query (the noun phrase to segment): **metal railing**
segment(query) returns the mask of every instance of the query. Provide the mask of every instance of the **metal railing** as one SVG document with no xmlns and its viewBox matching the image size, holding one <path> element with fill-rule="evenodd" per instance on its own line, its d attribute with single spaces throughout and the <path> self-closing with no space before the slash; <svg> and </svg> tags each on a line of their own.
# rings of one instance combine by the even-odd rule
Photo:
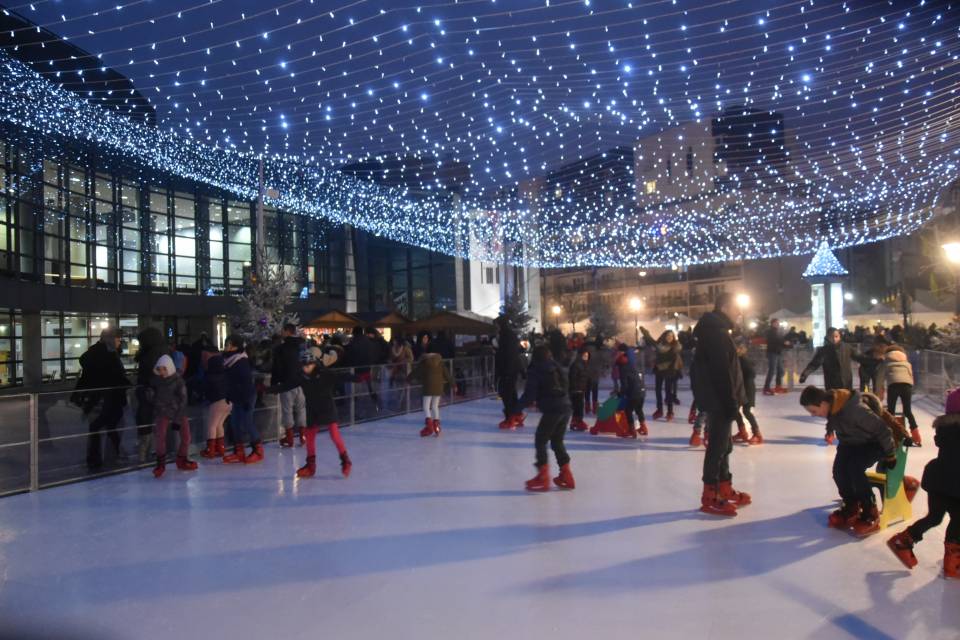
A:
<svg viewBox="0 0 960 640">
<path fill-rule="evenodd" d="M 137 469 L 154 464 L 152 423 L 148 420 L 137 421 L 142 387 L 88 389 L 83 392 L 122 392 L 126 402 L 120 419 L 97 430 L 106 404 L 102 401 L 88 411 L 71 401 L 72 390 L 0 396 L 0 496 L 39 489 Z M 370 382 L 346 383 L 335 397 L 341 426 L 422 411 L 422 391 L 420 385 L 408 384 L 407 378 L 414 365 L 378 365 L 369 367 Z M 440 404 L 445 405 L 488 397 L 494 390 L 494 365 L 492 355 L 443 361 L 454 381 Z M 259 392 L 254 414 L 255 423 L 264 441 L 276 441 L 282 434 L 278 395 Z M 188 405 L 187 415 L 191 436 L 191 454 L 205 446 L 207 437 L 207 403 Z M 167 451 L 173 453 L 177 434 L 170 430 Z M 90 467 L 91 456 L 103 464 Z M 230 443 L 229 422 L 225 430 Z"/>
</svg>

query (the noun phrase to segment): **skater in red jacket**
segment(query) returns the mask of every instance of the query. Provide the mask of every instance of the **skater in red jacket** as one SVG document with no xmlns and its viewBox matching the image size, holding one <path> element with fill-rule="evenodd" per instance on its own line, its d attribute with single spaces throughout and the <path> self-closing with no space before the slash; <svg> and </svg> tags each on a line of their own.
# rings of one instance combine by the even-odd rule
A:
<svg viewBox="0 0 960 640">
<path fill-rule="evenodd" d="M 307 454 L 306 464 L 297 471 L 297 477 L 305 478 L 314 476 L 316 471 L 316 437 L 320 425 L 327 425 L 329 434 L 337 449 L 340 457 L 342 474 L 346 477 L 351 473 L 352 465 L 339 430 L 335 396 L 336 390 L 347 382 L 358 382 L 358 377 L 351 374 L 346 370 L 336 371 L 332 369 L 338 358 L 338 352 L 331 347 L 323 351 L 315 347 L 301 352 L 300 359 L 304 375 L 301 384 L 305 397 L 307 420 L 308 427 L 305 434 Z"/>
</svg>

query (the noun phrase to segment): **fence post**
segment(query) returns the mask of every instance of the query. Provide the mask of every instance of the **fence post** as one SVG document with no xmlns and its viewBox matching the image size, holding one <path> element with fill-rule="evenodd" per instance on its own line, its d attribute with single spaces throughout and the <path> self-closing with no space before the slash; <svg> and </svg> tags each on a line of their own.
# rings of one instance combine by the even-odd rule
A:
<svg viewBox="0 0 960 640">
<path fill-rule="evenodd" d="M 30 481 L 30 490 L 35 491 L 39 490 L 39 436 L 38 413 L 38 394 L 32 392 L 29 396 L 29 419 L 30 441 L 30 465 L 29 469 Z"/>
<path fill-rule="evenodd" d="M 356 383 L 351 380 L 350 385 L 349 399 L 350 409 L 350 424 L 353 425 L 356 423 L 356 396 L 355 391 Z M 354 377 L 356 373 L 354 368 L 351 368 L 351 373 Z"/>
<path fill-rule="evenodd" d="M 453 382 L 450 386 L 450 404 L 453 404 L 455 401 L 456 390 L 457 384 L 455 373 L 454 361 L 452 358 L 448 363 L 450 373 L 450 377 Z"/>
</svg>

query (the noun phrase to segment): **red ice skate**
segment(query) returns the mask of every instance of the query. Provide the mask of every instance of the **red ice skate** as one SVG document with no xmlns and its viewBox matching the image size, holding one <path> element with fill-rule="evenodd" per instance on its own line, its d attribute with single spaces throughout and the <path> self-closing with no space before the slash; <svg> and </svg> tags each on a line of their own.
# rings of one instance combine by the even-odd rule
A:
<svg viewBox="0 0 960 640">
<path fill-rule="evenodd" d="M 655 421 L 659 419 L 664 415 L 661 409 L 658 409 L 652 414 L 651 419 Z"/>
<path fill-rule="evenodd" d="M 193 471 L 198 469 L 198 464 L 194 461 L 185 456 L 178 456 L 176 459 L 176 466 L 179 470 L 186 471 Z"/>
<path fill-rule="evenodd" d="M 316 472 L 316 458 L 313 454 L 306 457 L 306 464 L 297 470 L 296 477 L 303 478 L 313 477 Z"/>
<path fill-rule="evenodd" d="M 548 465 L 538 466 L 538 472 L 536 476 L 526 482 L 525 486 L 528 491 L 545 492 L 550 489 L 550 482 L 549 469 Z"/>
<path fill-rule="evenodd" d="M 736 505 L 722 498 L 719 494 L 718 485 L 705 483 L 702 494 L 700 511 L 707 514 L 732 517 L 737 515 L 737 510 Z"/>
<path fill-rule="evenodd" d="M 718 489 L 718 496 L 722 499 L 730 502 L 739 508 L 751 504 L 752 500 L 750 495 L 744 492 L 737 491 L 732 485 L 731 481 L 719 482 Z"/>
<path fill-rule="evenodd" d="M 648 427 L 645 421 L 641 421 L 637 433 L 642 436 L 648 436 L 649 432 Z"/>
<path fill-rule="evenodd" d="M 732 438 L 733 442 L 740 443 L 749 444 L 750 438 L 750 434 L 746 430 L 745 425 L 740 424 L 738 428 L 738 433 Z"/>
<path fill-rule="evenodd" d="M 164 475 L 165 471 L 165 457 L 158 455 L 155 468 L 153 469 L 153 473 L 154 477 L 159 479 Z"/>
<path fill-rule="evenodd" d="M 824 437 L 824 439 L 825 443 L 829 446 L 834 444 L 836 440 L 836 438 L 835 434 L 831 433 L 827 433 Z"/>
<path fill-rule="evenodd" d="M 221 438 L 216 438 L 215 442 L 216 452 L 216 456 L 221 457 L 225 455 L 225 442 L 223 437 L 219 437 Z"/>
<path fill-rule="evenodd" d="M 200 452 L 201 457 L 207 459 L 211 459 L 219 456 L 218 455 L 216 449 L 216 439 L 208 439 L 206 448 Z"/>
<path fill-rule="evenodd" d="M 251 453 L 245 457 L 244 462 L 246 464 L 255 464 L 263 461 L 264 457 L 264 449 L 262 443 L 257 443 L 252 446 Z"/>
<path fill-rule="evenodd" d="M 905 497 L 907 498 L 908 502 L 912 502 L 920 487 L 920 482 L 915 477 L 904 475 L 903 480 L 903 485 L 905 493 Z"/>
<path fill-rule="evenodd" d="M 944 569 L 944 577 L 950 579 L 960 579 L 960 543 L 955 543 L 945 542 Z"/>
<path fill-rule="evenodd" d="M 223 456 L 223 463 L 228 464 L 245 463 L 246 455 L 243 443 L 234 445 L 234 454 L 228 454 Z"/>
<path fill-rule="evenodd" d="M 914 444 L 914 445 L 918 447 L 922 446 L 922 441 L 920 432 L 918 428 L 910 428 L 910 437 Z"/>
<path fill-rule="evenodd" d="M 759 432 L 755 432 L 749 440 L 749 445 L 760 445 L 764 443 L 763 435 Z"/>
<path fill-rule="evenodd" d="M 341 470 L 342 474 L 345 478 L 349 476 L 351 472 L 352 468 L 352 463 L 347 453 L 345 452 L 340 454 L 341 466 Z"/>
<path fill-rule="evenodd" d="M 518 413 L 511 416 L 511 420 L 515 428 L 520 428 L 524 427 L 524 422 L 527 414 L 522 413 Z"/>
<path fill-rule="evenodd" d="M 774 390 L 775 395 L 776 394 L 786 394 L 788 393 L 788 389 L 781 386 L 776 386 Z"/>
<path fill-rule="evenodd" d="M 671 423 L 674 419 L 674 415 L 673 411 L 668 411 L 667 415 L 666 416 L 666 421 Z"/>
<path fill-rule="evenodd" d="M 847 529 L 851 528 L 858 518 L 860 511 L 859 503 L 854 502 L 845 503 L 838 509 L 832 512 L 828 517 L 827 523 L 829 527 L 839 529 Z"/>
<path fill-rule="evenodd" d="M 433 419 L 432 423 L 433 429 L 433 437 L 439 437 L 441 430 L 441 425 L 439 419 Z"/>
<path fill-rule="evenodd" d="M 434 435 L 434 431 L 433 420 L 429 417 L 425 419 L 425 425 L 423 429 L 419 432 L 421 437 L 426 437 Z"/>
<path fill-rule="evenodd" d="M 862 510 L 860 516 L 853 524 L 853 533 L 859 537 L 866 537 L 875 533 L 879 532 L 880 528 L 879 517 L 879 512 L 875 504 L 871 504 Z"/>
<path fill-rule="evenodd" d="M 285 428 L 285 434 L 279 441 L 280 446 L 284 448 L 292 448 L 294 445 L 294 437 L 292 428 Z"/>
<path fill-rule="evenodd" d="M 559 475 L 553 480 L 556 485 L 561 488 L 570 490 L 575 489 L 575 481 L 571 471 L 569 463 L 561 466 Z"/>
<path fill-rule="evenodd" d="M 693 429 L 691 436 L 689 440 L 689 446 L 693 447 L 697 447 L 701 446 L 702 442 L 701 435 L 697 429 Z"/>
<path fill-rule="evenodd" d="M 695 408 L 691 407 L 691 408 L 688 414 L 688 423 L 691 424 L 695 424 L 697 415 L 697 412 Z"/>
<path fill-rule="evenodd" d="M 892 537 L 887 541 L 887 545 L 897 558 L 909 569 L 913 569 L 919 563 L 913 551 L 914 542 L 907 529 Z"/>
<path fill-rule="evenodd" d="M 768 396 L 774 396 L 775 392 L 769 388 L 764 388 L 763 391 L 763 395 Z"/>
<path fill-rule="evenodd" d="M 506 418 L 498 424 L 498 428 L 504 430 L 512 430 L 516 428 L 513 422 L 510 418 Z"/>
</svg>

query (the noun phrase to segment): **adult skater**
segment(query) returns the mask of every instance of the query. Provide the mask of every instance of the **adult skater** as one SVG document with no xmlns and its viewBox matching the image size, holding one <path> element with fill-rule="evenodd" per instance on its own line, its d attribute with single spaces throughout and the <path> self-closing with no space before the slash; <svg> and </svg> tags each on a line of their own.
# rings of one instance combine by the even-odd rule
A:
<svg viewBox="0 0 960 640">
<path fill-rule="evenodd" d="M 284 430 L 284 434 L 279 441 L 280 447 L 294 447 L 294 431 L 303 444 L 303 429 L 306 425 L 305 401 L 300 384 L 302 374 L 299 359 L 300 352 L 304 347 L 304 340 L 297 336 L 297 327 L 293 324 L 289 323 L 284 325 L 282 332 L 282 342 L 274 348 L 270 382 L 272 390 L 278 392 L 281 418 L 281 426 Z"/>
<path fill-rule="evenodd" d="M 555 455 L 560 469 L 560 475 L 554 479 L 554 484 L 563 489 L 575 489 L 575 482 L 570 467 L 570 458 L 564 446 L 564 438 L 571 416 L 571 406 L 569 396 L 567 377 L 562 366 L 555 361 L 549 347 L 545 345 L 540 345 L 534 349 L 532 362 L 527 374 L 525 390 L 520 401 L 520 406 L 527 406 L 536 402 L 542 414 L 535 437 L 537 475 L 526 483 L 527 490 L 540 492 L 550 490 L 550 480 L 547 447 L 548 442 Z"/>
<path fill-rule="evenodd" d="M 775 318 L 770 321 L 770 326 L 766 333 L 766 350 L 768 367 L 763 390 L 763 395 L 771 395 L 787 393 L 787 389 L 782 386 L 782 382 L 784 374 L 783 352 L 785 348 L 789 348 L 790 344 L 781 333 L 779 320 Z M 771 388 L 771 383 L 775 383 L 775 387 Z"/>
<path fill-rule="evenodd" d="M 505 316 L 501 316 L 495 321 L 498 327 L 498 342 L 495 357 L 495 376 L 497 380 L 497 391 L 503 403 L 504 420 L 498 425 L 500 429 L 514 429 L 522 426 L 525 417 L 517 400 L 517 381 L 520 374 L 520 365 L 521 355 L 519 339 Z"/>
<path fill-rule="evenodd" d="M 673 407 L 677 400 L 677 385 L 683 369 L 683 361 L 681 356 L 682 348 L 673 331 L 669 330 L 664 331 L 656 341 L 645 328 L 640 327 L 645 344 L 653 348 L 655 356 L 654 372 L 655 376 L 656 404 L 657 408 L 651 419 L 656 420 L 664 416 L 664 392 L 665 390 L 667 411 L 666 418 L 668 422 L 674 419 Z M 637 368 L 643 372 L 642 365 Z"/>
<path fill-rule="evenodd" d="M 800 384 L 805 383 L 808 375 L 822 366 L 823 370 L 824 388 L 828 390 L 838 389 L 853 390 L 853 379 L 851 365 L 851 361 L 855 360 L 859 362 L 869 360 L 857 354 L 850 344 L 843 342 L 839 329 L 831 327 L 827 331 L 823 346 L 817 348 L 813 358 L 803 370 L 799 378 Z M 828 421 L 827 429 L 824 439 L 829 444 L 834 444 L 835 436 Z"/>
<path fill-rule="evenodd" d="M 732 451 L 731 426 L 745 400 L 742 372 L 731 333 L 734 327 L 733 317 L 734 295 L 725 291 L 716 298 L 714 311 L 703 314 L 694 331 L 697 346 L 693 366 L 695 373 L 693 377 L 698 407 L 707 412 L 707 446 L 703 468 L 703 490 L 701 500 L 701 511 L 710 515 L 736 516 L 738 506 L 745 506 L 751 503 L 750 495 L 733 489 L 728 457 Z"/>
</svg>

